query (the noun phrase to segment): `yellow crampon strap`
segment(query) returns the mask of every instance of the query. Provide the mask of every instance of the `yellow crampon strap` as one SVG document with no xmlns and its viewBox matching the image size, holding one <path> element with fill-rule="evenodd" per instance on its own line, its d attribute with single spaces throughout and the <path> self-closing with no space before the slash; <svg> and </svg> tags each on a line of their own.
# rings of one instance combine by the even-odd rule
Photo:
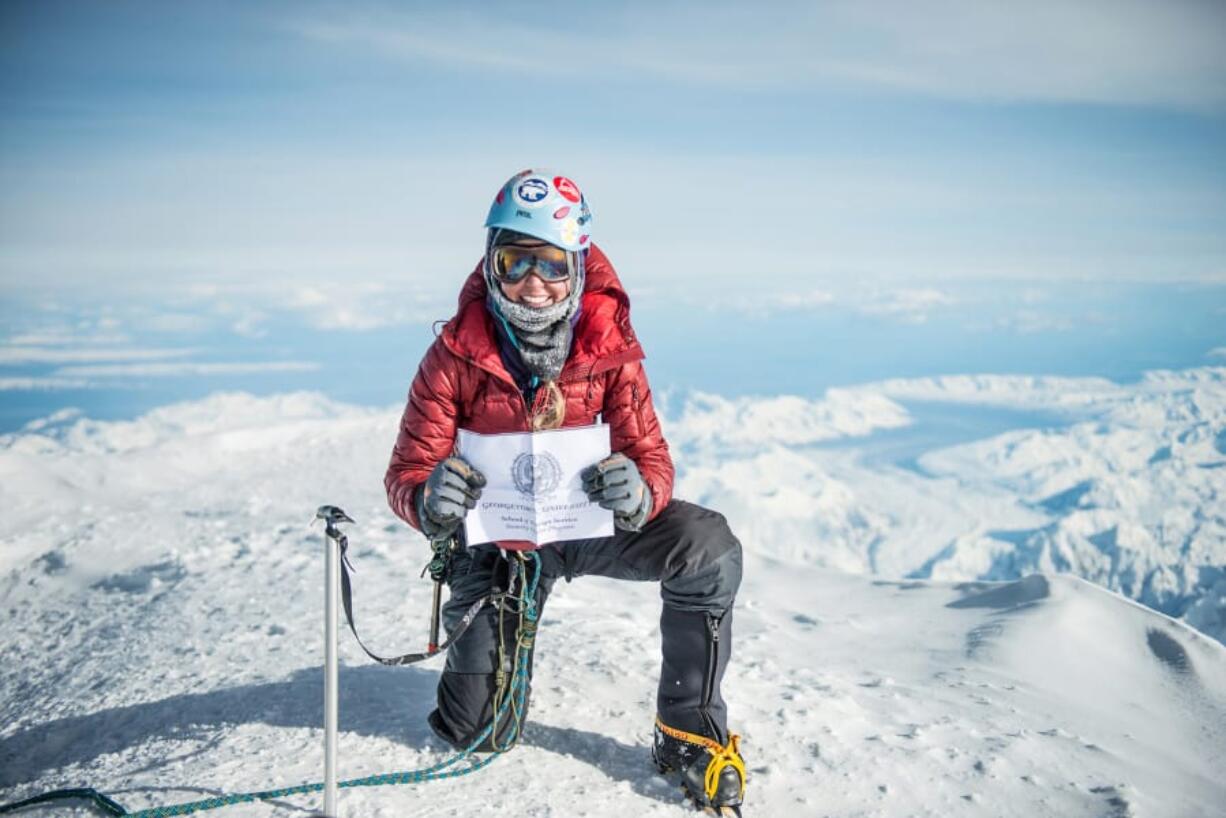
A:
<svg viewBox="0 0 1226 818">
<path fill-rule="evenodd" d="M 715 740 L 668 726 L 657 715 L 656 724 L 666 735 L 679 740 L 705 747 L 713 754 L 705 772 L 704 786 L 708 801 L 713 801 L 715 796 L 722 771 L 730 765 L 739 773 L 740 783 L 740 796 L 743 800 L 746 783 L 746 770 L 739 752 L 739 735 L 731 734 L 727 746 L 722 746 Z"/>
</svg>

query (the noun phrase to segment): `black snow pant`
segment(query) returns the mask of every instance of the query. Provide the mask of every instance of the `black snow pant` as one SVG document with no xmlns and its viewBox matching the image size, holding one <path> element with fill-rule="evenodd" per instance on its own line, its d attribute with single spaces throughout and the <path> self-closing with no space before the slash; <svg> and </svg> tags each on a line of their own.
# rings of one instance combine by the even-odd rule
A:
<svg viewBox="0 0 1226 818">
<path fill-rule="evenodd" d="M 639 532 L 617 531 L 613 536 L 555 543 L 538 550 L 542 569 L 536 596 L 539 614 L 557 578 L 595 575 L 627 580 L 660 582 L 663 607 L 660 623 L 663 659 L 657 702 L 658 714 L 667 725 L 727 742 L 726 706 L 719 687 L 731 653 L 732 606 L 742 577 L 742 549 L 722 514 L 685 501 L 673 500 Z M 458 748 L 466 748 L 492 719 L 498 657 L 498 611 L 486 604 L 466 632 L 450 647 L 437 692 L 437 709 L 429 715 L 429 724 L 441 738 Z M 491 543 L 462 551 L 454 557 L 448 581 L 451 596 L 441 612 L 446 630 L 453 630 L 467 609 L 493 588 L 507 589 L 509 564 Z M 511 673 L 518 617 L 507 615 L 503 622 L 506 651 L 504 672 Z M 498 728 L 499 745 L 505 741 L 511 728 L 509 719 Z M 491 749 L 488 737 L 480 749 Z"/>
</svg>

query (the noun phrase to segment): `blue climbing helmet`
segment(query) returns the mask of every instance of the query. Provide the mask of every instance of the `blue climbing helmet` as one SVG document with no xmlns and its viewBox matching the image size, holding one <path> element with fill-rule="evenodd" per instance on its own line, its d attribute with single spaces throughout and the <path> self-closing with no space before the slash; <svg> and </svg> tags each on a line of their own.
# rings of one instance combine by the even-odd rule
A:
<svg viewBox="0 0 1226 818">
<path fill-rule="evenodd" d="M 572 180 L 553 171 L 542 169 L 530 169 L 518 173 L 505 183 L 498 192 L 490 209 L 485 224 L 493 238 L 499 230 L 507 230 L 537 238 L 575 254 L 585 251 L 591 244 L 591 213 L 580 189 Z"/>
</svg>

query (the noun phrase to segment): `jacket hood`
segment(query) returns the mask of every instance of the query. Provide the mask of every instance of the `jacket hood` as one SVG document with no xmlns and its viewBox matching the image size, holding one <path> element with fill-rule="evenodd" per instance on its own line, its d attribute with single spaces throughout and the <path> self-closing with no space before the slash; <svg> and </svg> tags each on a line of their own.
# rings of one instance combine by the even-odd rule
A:
<svg viewBox="0 0 1226 818">
<path fill-rule="evenodd" d="M 631 326 L 629 299 L 611 263 L 599 248 L 594 245 L 587 252 L 582 311 L 575 329 L 572 350 L 559 378 L 580 377 L 634 360 L 642 359 L 644 355 Z M 457 313 L 441 330 L 440 337 L 450 351 L 482 368 L 511 379 L 501 361 L 493 321 L 486 306 L 487 287 L 483 273 L 483 258 L 467 279 L 459 295 Z"/>
</svg>

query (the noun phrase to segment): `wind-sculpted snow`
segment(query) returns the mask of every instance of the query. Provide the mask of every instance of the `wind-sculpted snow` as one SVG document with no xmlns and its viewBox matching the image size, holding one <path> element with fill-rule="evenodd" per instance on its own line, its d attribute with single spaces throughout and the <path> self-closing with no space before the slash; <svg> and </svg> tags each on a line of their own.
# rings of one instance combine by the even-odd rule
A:
<svg viewBox="0 0 1226 818">
<path fill-rule="evenodd" d="M 1221 638 L 1226 587 L 1223 521 L 1223 369 L 1154 373 L 1132 386 L 1091 379 L 955 378 L 865 385 L 809 399 L 736 400 L 697 396 L 666 421 L 679 469 L 677 494 L 724 511 L 746 548 L 746 580 L 736 611 L 736 648 L 725 694 L 750 767 L 748 814 L 814 816 L 1087 815 L 1212 816 L 1226 803 L 1226 648 L 1176 621 L 1098 586 L 1109 586 Z M 429 603 L 425 543 L 387 510 L 381 480 L 401 413 L 342 405 L 317 395 L 220 394 L 125 422 L 98 422 L 67 411 L 0 440 L 0 595 L 7 621 L 0 646 L 0 803 L 58 786 L 92 784 L 134 808 L 320 779 L 322 540 L 310 520 L 319 504 L 337 503 L 359 521 L 349 528 L 363 637 L 386 653 L 423 647 Z M 582 578 L 557 585 L 541 624 L 532 717 L 521 748 L 470 779 L 412 787 L 344 791 L 342 814 L 351 816 L 684 815 L 674 791 L 651 772 L 648 755 L 658 661 L 658 591 L 652 586 Z M 427 766 L 446 752 L 425 726 L 439 663 L 396 669 L 371 666 L 351 639 L 342 637 L 341 772 L 345 777 Z M 985 404 L 1057 413 L 1060 423 L 1009 430 L 959 442 L 928 434 L 929 406 L 979 407 Z M 299 815 L 310 799 L 229 808 L 225 815 Z"/>
</svg>

